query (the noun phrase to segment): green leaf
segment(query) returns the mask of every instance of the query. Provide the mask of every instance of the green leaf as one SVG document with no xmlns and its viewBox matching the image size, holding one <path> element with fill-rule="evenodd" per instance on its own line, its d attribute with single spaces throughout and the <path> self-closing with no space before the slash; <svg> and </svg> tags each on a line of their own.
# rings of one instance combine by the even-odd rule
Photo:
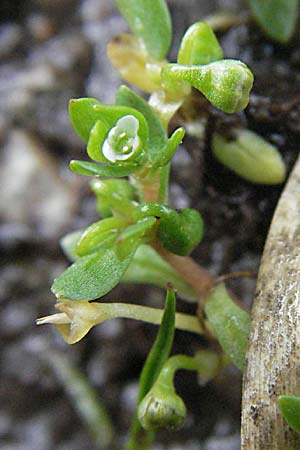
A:
<svg viewBox="0 0 300 450">
<path fill-rule="evenodd" d="M 169 85 L 171 82 L 182 81 L 186 82 L 197 89 L 216 107 L 227 113 L 232 113 L 237 112 L 245 108 L 249 101 L 249 93 L 253 84 L 253 77 L 252 73 L 246 65 L 240 61 L 230 59 L 213 62 L 204 66 L 194 65 L 193 66 L 174 64 L 168 64 L 162 70 L 162 76 Z"/>
<path fill-rule="evenodd" d="M 133 256 L 140 242 L 135 242 L 131 249 L 131 251 L 126 258 L 121 260 L 118 258 L 114 249 L 101 249 L 89 255 L 77 259 L 64 273 L 54 280 L 52 287 L 52 292 L 59 298 L 65 298 L 71 300 L 87 301 L 96 299 L 101 297 L 114 288 L 119 282 L 128 267 Z"/>
<path fill-rule="evenodd" d="M 278 397 L 278 403 L 280 411 L 283 416 L 291 428 L 298 433 L 300 432 L 300 397 L 296 396 L 286 395 L 282 395 Z"/>
<path fill-rule="evenodd" d="M 78 256 L 84 256 L 92 252 L 104 241 L 109 237 L 117 238 L 117 234 L 121 232 L 125 228 L 128 223 L 126 219 L 119 217 L 111 217 L 99 221 L 89 226 L 84 232 L 81 236 L 77 244 L 76 248 L 76 252 Z"/>
<path fill-rule="evenodd" d="M 282 183 L 285 179 L 286 171 L 284 162 L 277 148 L 272 145 L 255 133 L 246 129 L 233 130 L 233 139 L 227 140 L 219 134 L 215 133 L 212 140 L 212 148 L 214 156 L 227 167 L 243 178 L 251 182 L 261 184 L 266 184 L 270 185 Z"/>
<path fill-rule="evenodd" d="M 70 169 L 74 172 L 80 175 L 89 176 L 112 177 L 122 177 L 127 176 L 137 171 L 139 167 L 135 165 L 129 165 L 129 164 L 109 166 L 107 165 L 99 165 L 94 163 L 83 161 L 76 160 L 72 160 L 69 165 Z"/>
<path fill-rule="evenodd" d="M 148 127 L 145 119 L 140 112 L 132 108 L 123 106 L 109 105 L 102 104 L 98 100 L 90 98 L 81 98 L 79 99 L 72 99 L 69 103 L 69 114 L 72 125 L 75 131 L 84 142 L 88 143 L 90 133 L 97 121 L 101 121 L 107 129 L 111 129 L 121 117 L 128 115 L 133 115 L 139 122 L 139 126 L 138 135 L 143 143 L 146 143 L 148 138 Z"/>
<path fill-rule="evenodd" d="M 164 59 L 168 51 L 170 45 L 172 32 L 170 15 L 165 0 L 145 0 L 141 1 L 131 0 L 115 0 L 120 11 L 127 21 L 133 33 L 140 39 L 141 39 L 149 55 L 153 58 L 159 60 Z"/>
<path fill-rule="evenodd" d="M 213 31 L 209 25 L 203 22 L 197 22 L 188 28 L 181 42 L 181 43 L 178 55 L 178 63 L 182 65 L 202 65 L 223 59 L 223 52 Z"/>
<path fill-rule="evenodd" d="M 157 220 L 153 217 L 148 217 L 143 219 L 136 223 L 127 227 L 120 235 L 117 240 L 116 245 L 116 252 L 119 258 L 123 258 L 127 256 L 127 254 L 131 251 L 132 243 L 139 239 L 146 238 L 155 224 Z"/>
<path fill-rule="evenodd" d="M 178 147 L 182 142 L 183 138 L 185 134 L 185 129 L 181 127 L 181 128 L 176 129 L 169 139 L 166 145 L 161 151 L 159 155 L 157 155 L 157 160 L 154 162 L 153 167 L 162 167 L 169 163 L 176 151 Z"/>
<path fill-rule="evenodd" d="M 125 106 L 133 108 L 141 113 L 144 117 L 146 119 L 149 131 L 148 152 L 150 159 L 154 160 L 159 157 L 161 149 L 166 145 L 167 141 L 167 136 L 165 131 L 159 118 L 149 103 L 142 98 L 132 90 L 125 86 L 121 86 L 118 91 L 116 95 L 116 104 Z"/>
<path fill-rule="evenodd" d="M 178 272 L 173 269 L 166 261 L 162 259 L 156 251 L 151 247 L 147 245 L 141 245 L 137 250 L 128 268 L 123 276 L 121 281 L 126 283 L 149 284 L 155 285 L 162 288 L 165 288 L 166 282 L 170 282 L 174 287 L 180 296 L 186 300 L 194 302 L 198 300 L 198 294 L 185 281 Z"/>
<path fill-rule="evenodd" d="M 225 288 L 224 284 L 220 284 L 211 290 L 206 300 L 204 308 L 208 320 L 208 324 L 212 327 L 212 330 L 225 352 L 236 366 L 242 370 L 243 370 L 245 363 L 245 358 L 247 347 L 250 323 L 250 314 L 240 308 L 232 299 Z"/>
<path fill-rule="evenodd" d="M 203 231 L 204 227 L 202 218 L 199 212 L 193 209 L 185 208 L 171 218 L 171 216 L 161 217 L 158 225 L 157 236 L 158 238 L 166 249 L 176 254 L 183 256 L 189 255 L 200 242 L 203 236 Z"/>
<path fill-rule="evenodd" d="M 268 36 L 274 40 L 283 43 L 288 42 L 294 33 L 298 15 L 299 13 L 299 4 L 298 0 L 248 0 L 253 14 L 260 25 Z"/>
<path fill-rule="evenodd" d="M 175 326 L 176 301 L 174 291 L 173 289 L 168 289 L 165 304 L 165 309 L 161 324 L 155 341 L 145 363 L 140 376 L 137 406 L 138 406 L 154 384 L 164 364 L 167 360 L 169 356 L 173 342 Z M 138 437 L 141 427 L 137 417 L 137 410 L 136 408 L 130 432 L 130 438 L 125 450 L 137 450 L 144 447 L 138 447 Z"/>
</svg>

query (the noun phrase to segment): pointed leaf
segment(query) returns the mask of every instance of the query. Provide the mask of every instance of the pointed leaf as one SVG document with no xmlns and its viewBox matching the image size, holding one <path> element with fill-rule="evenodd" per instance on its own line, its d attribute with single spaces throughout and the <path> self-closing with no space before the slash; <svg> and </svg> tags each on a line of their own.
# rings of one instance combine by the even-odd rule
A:
<svg viewBox="0 0 300 450">
<path fill-rule="evenodd" d="M 74 172 L 81 175 L 88 176 L 113 177 L 122 177 L 127 176 L 137 171 L 140 168 L 137 166 L 132 164 L 132 165 L 127 164 L 117 166 L 117 165 L 112 166 L 104 165 L 99 165 L 94 163 L 83 161 L 76 160 L 72 160 L 69 165 L 70 169 Z"/>
<path fill-rule="evenodd" d="M 256 19 L 268 36 L 277 41 L 283 43 L 287 43 L 294 33 L 298 15 L 299 13 L 299 0 L 249 0 L 250 7 Z"/>
<path fill-rule="evenodd" d="M 159 374 L 170 353 L 173 341 L 175 328 L 176 301 L 173 288 L 172 289 L 168 289 L 165 302 L 165 309 L 160 328 L 158 334 L 150 352 L 145 363 L 140 377 L 138 401 L 139 403 L 153 385 Z"/>
<path fill-rule="evenodd" d="M 169 48 L 171 40 L 171 21 L 169 12 L 165 0 L 145 0 L 141 1 L 131 0 L 116 0 L 116 2 L 120 11 L 127 21 L 132 31 L 137 37 L 141 39 L 149 55 L 155 59 L 159 60 L 164 59 Z"/>
<path fill-rule="evenodd" d="M 173 289 L 168 289 L 165 304 L 165 309 L 161 324 L 155 341 L 145 363 L 140 376 L 137 406 L 139 405 L 158 377 L 160 372 L 170 353 L 174 336 L 175 324 L 176 302 L 175 294 Z M 129 440 L 126 447 L 126 450 L 133 450 L 137 449 L 141 442 L 139 439 L 139 435 L 142 429 L 141 425 L 138 419 L 136 407 L 130 431 Z M 153 434 L 151 433 L 145 435 L 144 440 L 149 443 L 152 440 Z"/>
<path fill-rule="evenodd" d="M 155 162 L 154 161 L 153 167 L 162 167 L 169 163 L 172 158 L 178 147 L 182 142 L 183 138 L 185 134 L 185 129 L 181 127 L 174 131 L 174 132 L 168 140 L 168 141 L 166 145 L 161 151 L 159 156 Z"/>
<path fill-rule="evenodd" d="M 121 260 L 118 258 L 114 249 L 102 249 L 94 253 L 77 259 L 64 273 L 54 280 L 52 287 L 52 292 L 59 298 L 66 298 L 72 300 L 88 301 L 102 297 L 116 286 L 122 277 L 128 267 L 137 247 L 140 242 L 136 242 L 132 247 L 131 251 L 125 259 Z"/>
</svg>

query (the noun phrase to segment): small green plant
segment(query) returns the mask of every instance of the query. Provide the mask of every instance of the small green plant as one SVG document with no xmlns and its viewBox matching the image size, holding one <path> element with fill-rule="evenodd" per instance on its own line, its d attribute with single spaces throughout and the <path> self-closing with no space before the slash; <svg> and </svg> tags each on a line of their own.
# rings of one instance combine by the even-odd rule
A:
<svg viewBox="0 0 300 450">
<path fill-rule="evenodd" d="M 239 60 L 224 59 L 222 50 L 212 29 L 205 23 L 199 22 L 191 26 L 183 37 L 178 53 L 177 62 L 169 63 L 166 59 L 171 40 L 171 22 L 167 6 L 163 0 L 115 0 L 134 34 L 120 35 L 108 44 L 108 53 L 112 63 L 126 81 L 151 94 L 148 101 L 126 86 L 121 86 L 116 94 L 115 105 L 105 105 L 96 99 L 84 98 L 70 100 L 69 114 L 74 130 L 87 146 L 87 154 L 92 161 L 71 160 L 70 167 L 74 173 L 92 178 L 90 185 L 95 194 L 100 220 L 63 238 L 61 244 L 66 254 L 74 263 L 53 282 L 52 290 L 56 297 L 59 313 L 40 319 L 38 323 L 53 323 L 66 341 L 72 344 L 83 338 L 93 326 L 115 317 L 126 317 L 161 325 L 158 335 L 141 374 L 137 408 L 126 449 L 147 449 L 154 437 L 154 430 L 160 427 L 179 428 L 185 419 L 185 405 L 174 389 L 173 378 L 175 371 L 182 368 L 197 371 L 201 382 L 214 376 L 230 361 L 243 369 L 249 325 L 249 314 L 241 310 L 233 301 L 223 285 L 214 286 L 217 281 L 205 269 L 197 265 L 189 256 L 203 238 L 204 225 L 201 215 L 196 209 L 173 210 L 168 204 L 168 193 L 170 162 L 185 134 L 185 128 L 179 127 L 169 137 L 168 128 L 170 121 L 178 109 L 187 105 L 195 87 L 213 105 L 226 113 L 236 113 L 247 106 L 254 77 L 249 68 Z M 277 150 L 252 132 L 239 129 L 229 144 L 220 134 L 214 134 L 212 146 L 215 157 L 241 176 L 255 183 L 281 183 L 285 176 L 285 169 Z M 91 302 L 104 296 L 121 282 L 152 283 L 165 288 L 170 281 L 183 299 L 206 305 L 199 308 L 199 317 L 176 312 L 174 288 L 169 286 L 164 310 L 134 304 Z M 224 352 L 200 351 L 193 356 L 176 355 L 169 358 L 175 328 L 209 336 L 220 343 Z"/>
</svg>

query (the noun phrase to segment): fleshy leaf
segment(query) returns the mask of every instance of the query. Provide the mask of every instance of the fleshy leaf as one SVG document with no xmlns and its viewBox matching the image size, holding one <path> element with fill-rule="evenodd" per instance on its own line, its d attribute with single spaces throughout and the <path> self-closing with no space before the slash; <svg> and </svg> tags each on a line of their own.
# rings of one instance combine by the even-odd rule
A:
<svg viewBox="0 0 300 450">
<path fill-rule="evenodd" d="M 178 63 L 184 65 L 202 65 L 223 59 L 223 52 L 211 27 L 207 24 L 203 22 L 197 22 L 188 28 L 181 42 L 181 43 L 178 55 Z"/>
<path fill-rule="evenodd" d="M 133 91 L 125 86 L 121 86 L 118 91 L 116 95 L 116 104 L 125 106 L 133 108 L 141 113 L 144 117 L 146 119 L 149 131 L 149 137 L 148 152 L 150 159 L 154 160 L 155 158 L 159 156 L 161 149 L 166 145 L 167 141 L 167 136 L 165 131 L 157 115 L 151 106 L 146 101 Z"/>
<path fill-rule="evenodd" d="M 96 249 L 98 245 L 109 237 L 117 237 L 117 233 L 120 233 L 122 229 L 126 227 L 127 223 L 128 223 L 126 219 L 119 217 L 110 217 L 112 218 L 107 218 L 92 224 L 87 228 L 81 236 L 77 244 L 76 249 L 76 253 L 80 256 L 84 256 L 90 253 Z"/>
<path fill-rule="evenodd" d="M 279 408 L 283 416 L 288 423 L 291 428 L 298 433 L 300 433 L 300 397 L 298 396 L 284 395 L 280 395 L 278 399 Z"/>
<path fill-rule="evenodd" d="M 276 148 L 254 132 L 246 129 L 233 130 L 234 139 L 227 140 L 219 134 L 215 133 L 212 140 L 212 148 L 214 156 L 227 167 L 243 178 L 251 182 L 261 184 L 266 184 L 270 185 L 282 183 L 285 179 L 286 171 L 284 163 L 280 153 Z"/>
<path fill-rule="evenodd" d="M 249 0 L 249 3 L 254 16 L 267 35 L 271 38 L 278 42 L 285 43 L 289 41 L 293 34 L 296 26 L 299 8 L 299 0 Z"/>
<path fill-rule="evenodd" d="M 158 225 L 157 236 L 158 238 L 166 249 L 174 253 L 182 256 L 189 255 L 200 242 L 203 236 L 203 231 L 204 227 L 202 218 L 199 212 L 193 209 L 185 208 L 178 213 L 173 217 L 161 217 Z"/>
<path fill-rule="evenodd" d="M 224 284 L 220 284 L 211 290 L 206 300 L 204 308 L 208 319 L 208 323 L 212 328 L 212 330 L 225 352 L 236 366 L 242 370 L 243 370 L 245 363 L 245 358 L 247 347 L 250 323 L 250 314 L 240 308 L 232 299 L 225 288 Z"/>
<path fill-rule="evenodd" d="M 187 255 L 198 245 L 202 238 L 203 234 L 203 221 L 199 212 L 190 208 L 185 208 L 179 211 L 175 211 L 167 205 L 162 204 L 155 202 L 147 202 L 138 206 L 136 210 L 136 215 L 137 219 L 144 217 L 154 216 L 159 219 L 157 230 L 157 237 L 166 249 L 174 253 L 182 256 Z"/>
<path fill-rule="evenodd" d="M 128 267 L 137 247 L 140 242 L 136 242 L 132 245 L 131 252 L 122 261 L 118 258 L 114 249 L 101 249 L 89 255 L 77 259 L 63 274 L 56 278 L 52 286 L 52 292 L 59 298 L 66 298 L 72 300 L 87 301 L 96 299 L 101 297 L 114 288 L 119 282 Z"/>
<path fill-rule="evenodd" d="M 145 238 L 155 224 L 157 220 L 153 217 L 148 217 L 141 220 L 135 224 L 128 226 L 120 235 L 117 240 L 116 245 L 116 252 L 119 258 L 123 258 L 127 256 L 128 252 L 131 252 L 132 243 L 139 239 Z"/>
<path fill-rule="evenodd" d="M 145 0 L 141 1 L 131 0 L 115 0 L 120 11 L 127 21 L 133 33 L 141 40 L 149 55 L 153 58 L 159 60 L 164 59 L 169 48 L 171 40 L 171 21 L 168 9 L 165 0 Z"/>
<path fill-rule="evenodd" d="M 136 165 L 131 164 L 110 166 L 104 165 L 97 165 L 99 164 L 89 162 L 76 160 L 72 160 L 69 165 L 70 169 L 74 172 L 80 175 L 89 176 L 112 177 L 122 177 L 127 176 L 137 171 L 140 168 Z"/>
<path fill-rule="evenodd" d="M 166 261 L 162 259 L 154 249 L 147 245 L 141 245 L 137 250 L 128 268 L 120 281 L 128 283 L 150 284 L 165 288 L 166 282 L 171 282 L 176 290 L 182 298 L 193 302 L 198 301 L 199 294 L 191 288 L 185 281 L 178 272 L 173 269 Z"/>
<path fill-rule="evenodd" d="M 97 199 L 97 210 L 102 217 L 110 217 L 114 212 L 119 213 L 125 216 L 129 216 L 133 214 L 135 207 L 136 190 L 128 180 L 110 179 L 101 180 L 99 179 L 93 179 L 90 183 L 91 188 Z"/>
<path fill-rule="evenodd" d="M 162 71 L 162 76 L 169 85 L 172 81 L 183 81 L 188 83 L 192 86 L 200 91 L 213 105 L 227 113 L 232 113 L 237 112 L 245 108 L 249 101 L 249 93 L 253 84 L 253 77 L 252 73 L 246 65 L 240 61 L 228 59 L 214 62 L 201 66 L 197 65 L 187 66 L 176 64 L 169 64 L 164 67 Z"/>
<path fill-rule="evenodd" d="M 107 129 L 111 129 L 121 117 L 128 115 L 134 116 L 139 122 L 139 127 L 138 134 L 142 142 L 146 144 L 148 137 L 148 128 L 146 120 L 141 113 L 133 108 L 123 106 L 109 105 L 102 104 L 102 103 L 95 99 L 89 98 L 70 99 L 69 106 L 69 114 L 72 125 L 75 131 L 84 142 L 88 143 L 90 133 L 97 121 L 101 121 Z"/>
</svg>

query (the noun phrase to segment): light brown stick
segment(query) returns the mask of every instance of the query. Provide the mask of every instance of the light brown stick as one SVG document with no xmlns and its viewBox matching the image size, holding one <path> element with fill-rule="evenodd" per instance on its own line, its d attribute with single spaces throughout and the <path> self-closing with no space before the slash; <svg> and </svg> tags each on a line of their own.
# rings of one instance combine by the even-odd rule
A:
<svg viewBox="0 0 300 450">
<path fill-rule="evenodd" d="M 275 212 L 265 247 L 259 272 L 253 310 L 246 369 L 244 375 L 242 410 L 242 450 L 300 450 L 300 436 L 290 429 L 279 412 L 277 401 L 279 395 L 284 394 L 300 395 L 300 158 L 299 158 L 284 190 Z"/>
</svg>

